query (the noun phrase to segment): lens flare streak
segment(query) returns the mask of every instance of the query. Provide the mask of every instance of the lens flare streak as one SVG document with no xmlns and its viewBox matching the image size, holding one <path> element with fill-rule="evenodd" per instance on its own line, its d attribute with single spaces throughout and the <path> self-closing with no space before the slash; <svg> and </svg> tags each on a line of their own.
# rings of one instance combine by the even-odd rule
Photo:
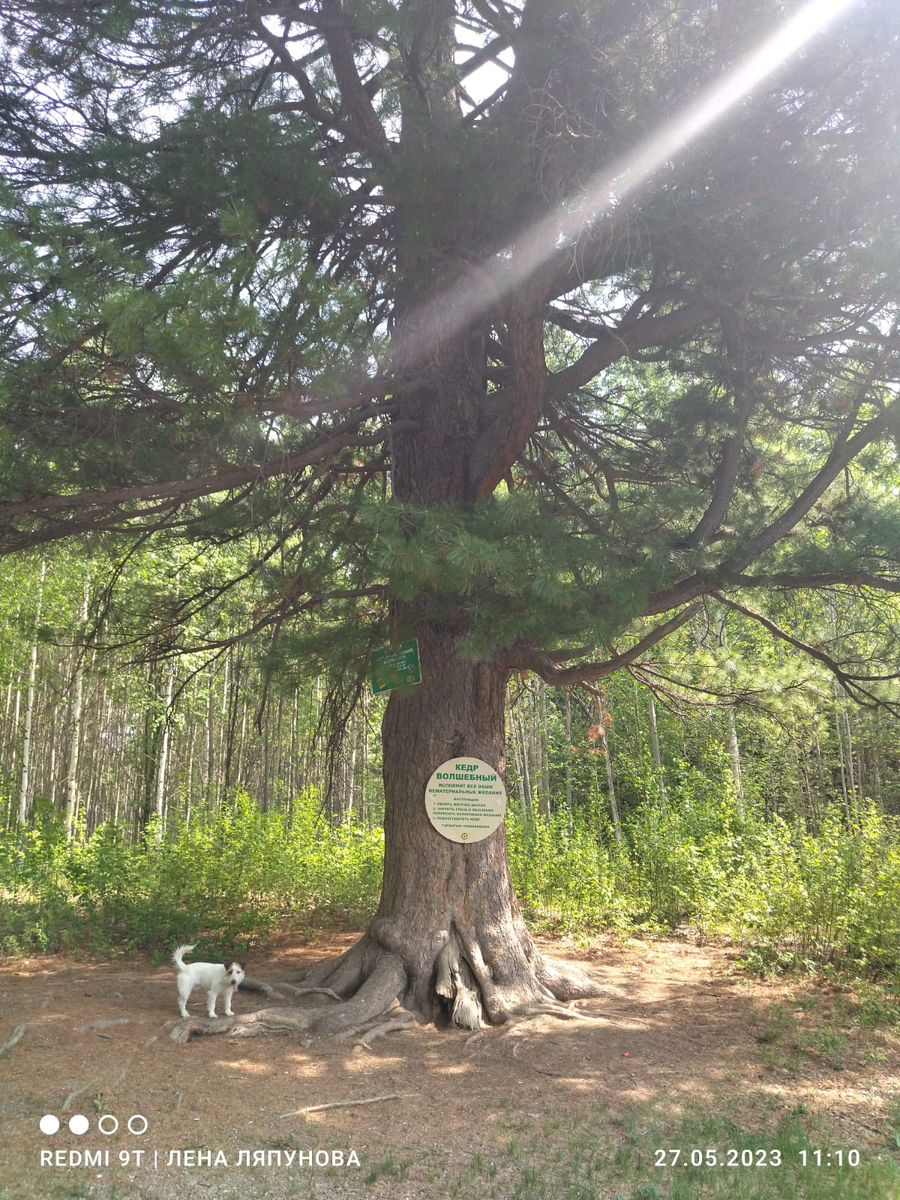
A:
<svg viewBox="0 0 900 1200">
<path fill-rule="evenodd" d="M 657 171 L 675 158 L 845 10 L 856 0 L 811 0 L 785 24 L 731 70 L 723 79 L 707 87 L 700 96 L 623 158 L 596 174 L 580 196 L 524 229 L 513 243 L 488 261 L 465 271 L 458 281 L 423 304 L 407 318 L 404 364 L 407 369 L 433 350 L 435 326 L 447 337 L 460 332 L 472 321 L 495 305 L 500 295 L 516 288 L 606 213 L 616 208 L 628 194 L 650 181 Z"/>
</svg>

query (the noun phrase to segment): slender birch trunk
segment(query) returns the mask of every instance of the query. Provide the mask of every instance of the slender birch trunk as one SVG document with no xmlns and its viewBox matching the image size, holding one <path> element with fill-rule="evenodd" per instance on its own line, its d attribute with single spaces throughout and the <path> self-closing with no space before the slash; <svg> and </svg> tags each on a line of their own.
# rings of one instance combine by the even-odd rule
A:
<svg viewBox="0 0 900 1200">
<path fill-rule="evenodd" d="M 36 685 L 38 654 L 38 635 L 40 624 L 44 585 L 46 574 L 46 560 L 42 560 L 39 580 L 36 612 L 30 653 L 23 736 L 19 783 L 18 820 L 19 824 L 25 824 L 28 818 L 30 795 L 33 724 L 36 695 Z"/>
<path fill-rule="evenodd" d="M 69 841 L 73 837 L 78 803 L 79 780 L 78 775 L 79 756 L 82 732 L 82 722 L 86 648 L 85 639 L 89 614 L 90 576 L 89 572 L 85 575 L 80 616 L 80 635 L 76 651 L 77 655 L 72 688 L 72 699 L 66 783 L 66 830 Z"/>
<path fill-rule="evenodd" d="M 166 688 L 165 707 L 162 720 L 159 755 L 157 768 L 154 813 L 159 822 L 158 837 L 162 838 L 163 827 L 166 817 L 166 789 L 171 737 L 171 711 L 176 671 L 176 660 L 172 658 Z"/>
<path fill-rule="evenodd" d="M 734 714 L 734 706 L 729 704 L 726 709 L 727 737 L 727 750 L 732 775 L 735 787 L 735 798 L 738 811 L 744 813 L 744 791 L 743 786 L 740 747 Z M 727 644 L 725 617 L 723 610 L 719 609 L 716 618 L 718 640 L 720 648 L 725 649 Z"/>
</svg>

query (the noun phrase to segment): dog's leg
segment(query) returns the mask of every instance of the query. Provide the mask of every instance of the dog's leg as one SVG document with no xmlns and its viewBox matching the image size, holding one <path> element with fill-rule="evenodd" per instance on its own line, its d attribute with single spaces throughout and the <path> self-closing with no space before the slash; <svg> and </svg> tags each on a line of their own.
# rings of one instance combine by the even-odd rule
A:
<svg viewBox="0 0 900 1200">
<path fill-rule="evenodd" d="M 179 1008 L 182 1018 L 187 1018 L 189 1014 L 187 1010 L 186 1003 L 193 989 L 189 979 L 185 976 L 180 976 L 178 980 L 179 1002 Z"/>
</svg>

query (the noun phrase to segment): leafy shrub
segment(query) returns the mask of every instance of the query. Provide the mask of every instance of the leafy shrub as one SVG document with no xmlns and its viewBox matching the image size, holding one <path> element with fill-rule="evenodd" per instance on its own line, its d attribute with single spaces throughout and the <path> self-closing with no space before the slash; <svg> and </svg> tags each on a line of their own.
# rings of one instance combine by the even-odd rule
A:
<svg viewBox="0 0 900 1200">
<path fill-rule="evenodd" d="M 122 829 L 106 824 L 89 836 L 66 843 L 64 828 L 58 822 L 0 838 L 0 946 L 7 953 L 68 949 L 76 945 L 99 950 L 144 950 L 163 955 L 177 941 L 193 941 L 221 953 L 239 952 L 267 937 L 285 912 L 320 913 L 343 918 L 359 917 L 376 907 L 384 842 L 380 831 L 349 823 L 332 828 L 321 818 L 318 797 L 312 792 L 296 801 L 291 819 L 284 813 L 265 814 L 244 793 L 216 812 L 178 825 L 166 835 L 155 825 L 148 826 L 139 842 L 130 841 Z"/>
<path fill-rule="evenodd" d="M 900 973 L 900 821 L 863 805 L 851 827 L 840 809 L 827 810 L 817 828 L 737 809 L 726 767 L 717 781 L 684 763 L 663 792 L 651 780 L 643 803 L 631 807 L 617 842 L 602 798 L 548 815 L 510 805 L 506 827 L 512 878 L 525 916 L 540 929 L 586 931 L 609 927 L 671 928 L 685 923 L 741 941 L 747 947 L 745 961 L 763 971 L 841 964 L 874 975 Z M 250 797 L 239 792 L 228 805 L 164 831 L 152 825 L 137 842 L 111 824 L 68 842 L 58 815 L 39 809 L 34 828 L 0 834 L 0 953 L 11 954 L 84 948 L 105 953 L 140 949 L 163 956 L 177 940 L 197 942 L 200 952 L 237 953 L 266 938 L 285 915 L 362 923 L 377 906 L 383 858 L 383 831 L 351 820 L 332 827 L 323 817 L 319 797 L 312 790 L 295 799 L 290 811 L 264 814 Z"/>
<path fill-rule="evenodd" d="M 663 797 L 657 787 L 623 822 L 623 841 L 617 844 L 607 814 L 596 804 L 550 816 L 512 811 L 507 823 L 513 881 L 526 916 L 540 927 L 590 930 L 609 925 L 673 928 L 684 923 L 743 942 L 748 948 L 746 961 L 765 971 L 838 965 L 875 975 L 900 972 L 900 822 L 870 806 L 860 808 L 851 827 L 838 807 L 827 810 L 817 828 L 737 808 L 729 778 L 723 777 L 716 786 L 684 763 Z"/>
</svg>

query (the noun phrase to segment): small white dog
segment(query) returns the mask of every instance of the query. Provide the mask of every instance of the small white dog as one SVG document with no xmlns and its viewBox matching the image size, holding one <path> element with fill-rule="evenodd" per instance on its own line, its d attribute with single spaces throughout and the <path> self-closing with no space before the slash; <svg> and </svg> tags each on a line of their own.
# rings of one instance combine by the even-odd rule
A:
<svg viewBox="0 0 900 1200">
<path fill-rule="evenodd" d="M 172 960 L 177 969 L 177 980 L 180 1013 L 183 1018 L 188 1018 L 186 1002 L 194 989 L 201 988 L 207 991 L 207 1010 L 210 1018 L 215 1018 L 215 1004 L 219 995 L 224 994 L 225 998 L 224 1015 L 234 1016 L 230 1001 L 246 975 L 240 964 L 234 961 L 229 967 L 219 964 L 197 962 L 188 964 L 183 961 L 183 955 L 194 948 L 193 944 L 178 946 L 173 953 Z"/>
</svg>

